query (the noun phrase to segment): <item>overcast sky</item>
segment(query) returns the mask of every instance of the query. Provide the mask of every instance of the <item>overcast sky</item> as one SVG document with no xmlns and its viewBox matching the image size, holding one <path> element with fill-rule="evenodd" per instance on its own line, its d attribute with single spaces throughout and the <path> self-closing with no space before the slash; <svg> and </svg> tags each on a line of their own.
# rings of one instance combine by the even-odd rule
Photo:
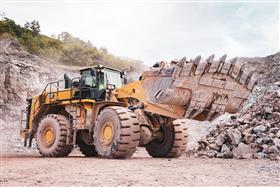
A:
<svg viewBox="0 0 280 187">
<path fill-rule="evenodd" d="M 174 2 L 163 1 L 151 3 L 147 1 L 139 3 L 131 3 L 131 1 L 123 1 L 120 3 L 113 3 L 114 1 L 103 3 L 99 2 L 91 3 L 87 2 L 71 3 L 59 2 L 59 3 L 42 2 L 36 3 L 17 1 L 12 2 L 8 0 L 2 1 L 2 9 L 8 17 L 13 19 L 18 23 L 23 25 L 27 21 L 38 20 L 41 26 L 42 33 L 47 35 L 56 34 L 66 31 L 86 41 L 90 40 L 95 45 L 99 47 L 104 46 L 113 54 L 126 57 L 143 60 L 146 64 L 151 65 L 160 60 L 168 60 L 185 56 L 191 58 L 200 55 L 207 57 L 213 53 L 219 56 L 226 53 L 231 57 L 238 56 L 265 56 L 279 51 L 279 2 L 273 1 L 262 3 L 243 3 L 239 2 L 235 3 L 219 3 L 215 2 L 207 3 L 206 2 L 194 3 L 178 1 Z"/>
</svg>

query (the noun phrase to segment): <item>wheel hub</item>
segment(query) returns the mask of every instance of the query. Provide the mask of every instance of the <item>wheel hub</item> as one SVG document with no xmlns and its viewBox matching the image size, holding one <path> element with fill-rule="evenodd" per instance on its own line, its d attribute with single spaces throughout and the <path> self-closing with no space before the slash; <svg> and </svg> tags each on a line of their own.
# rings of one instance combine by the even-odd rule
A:
<svg viewBox="0 0 280 187">
<path fill-rule="evenodd" d="M 113 129 L 113 125 L 110 121 L 106 121 L 103 126 L 102 131 L 102 142 L 103 142 L 102 144 L 106 146 L 110 144 L 112 141 L 114 132 Z"/>
<path fill-rule="evenodd" d="M 46 126 L 43 131 L 43 140 L 47 147 L 51 146 L 54 142 L 55 138 L 55 134 L 54 129 L 50 126 Z"/>
</svg>

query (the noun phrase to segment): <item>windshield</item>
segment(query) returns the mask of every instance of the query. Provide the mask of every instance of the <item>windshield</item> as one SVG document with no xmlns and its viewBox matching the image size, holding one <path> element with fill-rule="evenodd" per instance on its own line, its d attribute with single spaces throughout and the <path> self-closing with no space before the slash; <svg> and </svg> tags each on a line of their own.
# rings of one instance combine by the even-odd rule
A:
<svg viewBox="0 0 280 187">
<path fill-rule="evenodd" d="M 113 71 L 108 69 L 104 69 L 105 81 L 106 82 L 110 84 L 112 84 L 116 86 L 116 88 L 120 88 L 122 85 L 122 80 L 120 74 L 121 73 L 117 71 Z"/>
</svg>

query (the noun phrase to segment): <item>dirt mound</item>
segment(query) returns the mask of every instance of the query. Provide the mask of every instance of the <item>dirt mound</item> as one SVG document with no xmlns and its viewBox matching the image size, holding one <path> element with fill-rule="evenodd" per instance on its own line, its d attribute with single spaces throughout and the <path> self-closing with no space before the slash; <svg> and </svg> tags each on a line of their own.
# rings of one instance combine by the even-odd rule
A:
<svg viewBox="0 0 280 187">
<path fill-rule="evenodd" d="M 232 115 L 232 119 L 228 122 L 217 125 L 215 129 L 209 132 L 205 137 L 198 141 L 199 145 L 196 150 L 196 156 L 207 157 L 230 158 L 236 158 L 240 159 L 245 158 L 269 158 L 273 160 L 280 160 L 280 91 L 276 92 L 269 92 L 262 97 L 253 105 L 236 117 Z"/>
</svg>

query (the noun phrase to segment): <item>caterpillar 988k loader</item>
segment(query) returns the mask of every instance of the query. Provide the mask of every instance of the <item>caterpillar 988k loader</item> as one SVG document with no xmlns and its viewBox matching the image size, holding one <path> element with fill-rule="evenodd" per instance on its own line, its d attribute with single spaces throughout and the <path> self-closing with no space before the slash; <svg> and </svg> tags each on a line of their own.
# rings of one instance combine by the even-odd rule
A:
<svg viewBox="0 0 280 187">
<path fill-rule="evenodd" d="M 212 120 L 225 112 L 236 113 L 253 88 L 256 81 L 256 74 L 245 69 L 243 64 L 234 59 L 226 61 L 226 55 L 216 61 L 212 55 L 204 61 L 200 56 L 196 58 L 188 60 L 184 57 L 182 60 L 169 63 L 157 63 L 151 69 L 144 72 L 139 80 L 125 85 L 125 74 L 115 69 L 102 66 L 92 67 L 80 70 L 81 77 L 70 79 L 66 76 L 62 81 L 48 83 L 42 93 L 28 100 L 28 105 L 26 111 L 26 121 L 21 131 L 25 144 L 31 146 L 33 137 L 36 139 L 39 152 L 43 157 L 60 157 L 67 156 L 71 151 L 74 145 L 78 145 L 82 153 L 87 157 L 96 156 L 107 158 L 128 158 L 132 156 L 138 146 L 145 147 L 148 153 L 153 157 L 178 157 L 184 152 L 187 142 L 187 129 L 184 123 L 178 119 Z"/>
</svg>

